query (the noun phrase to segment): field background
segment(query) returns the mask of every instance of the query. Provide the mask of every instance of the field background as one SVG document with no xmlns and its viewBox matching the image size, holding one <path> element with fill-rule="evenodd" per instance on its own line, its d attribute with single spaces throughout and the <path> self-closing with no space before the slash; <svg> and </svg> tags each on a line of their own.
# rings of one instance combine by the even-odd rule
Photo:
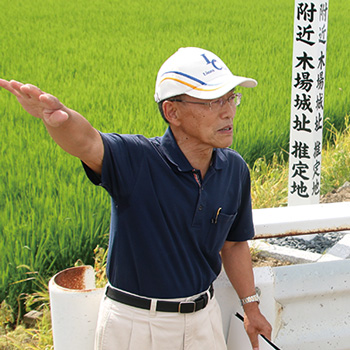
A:
<svg viewBox="0 0 350 350">
<path fill-rule="evenodd" d="M 223 0 L 219 2 L 184 0 L 132 1 L 106 0 L 92 1 L 74 0 L 0 0 L 0 77 L 32 83 L 55 95 L 66 105 L 81 112 L 98 130 L 125 133 L 141 133 L 147 136 L 161 135 L 166 127 L 158 113 L 153 98 L 156 73 L 163 61 L 181 46 L 198 46 L 214 51 L 236 74 L 256 78 L 260 84 L 254 89 L 242 89 L 243 99 L 235 121 L 234 148 L 240 152 L 251 165 L 260 157 L 271 158 L 273 154 L 288 150 L 292 60 L 294 0 Z M 84 175 L 79 161 L 68 156 L 52 142 L 41 123 L 25 113 L 18 105 L 15 98 L 3 90 L 0 94 L 0 250 L 0 301 L 5 298 L 14 306 L 19 293 L 32 289 L 31 281 L 13 284 L 28 277 L 27 271 L 35 271 L 46 277 L 73 264 L 79 258 L 88 263 L 92 262 L 92 253 L 97 244 L 106 246 L 108 238 L 109 214 L 109 197 L 104 191 L 91 185 Z M 329 11 L 325 111 L 326 121 L 341 130 L 345 115 L 350 111 L 349 72 L 350 1 L 330 0 Z"/>
</svg>

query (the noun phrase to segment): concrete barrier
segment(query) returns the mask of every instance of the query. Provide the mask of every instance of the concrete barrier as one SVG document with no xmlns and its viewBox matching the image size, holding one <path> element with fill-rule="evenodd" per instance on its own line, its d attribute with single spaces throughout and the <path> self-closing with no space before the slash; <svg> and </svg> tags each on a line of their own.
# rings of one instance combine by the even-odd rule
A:
<svg viewBox="0 0 350 350">
<path fill-rule="evenodd" d="M 284 350 L 350 350 L 350 260 L 339 260 L 323 262 L 277 267 L 273 268 L 267 267 L 255 268 L 254 273 L 257 286 L 261 292 L 261 310 L 273 327 L 273 340 L 277 346 Z M 218 301 L 221 307 L 225 334 L 229 350 L 252 350 L 249 341 L 242 324 L 235 316 L 236 311 L 243 314 L 237 295 L 223 272 L 215 283 L 215 290 Z M 261 339 L 261 349 L 264 349 L 264 341 Z"/>
<path fill-rule="evenodd" d="M 330 203 L 284 207 L 256 209 L 253 210 L 253 218 L 256 234 L 254 239 L 263 239 L 279 236 L 289 236 L 302 235 L 326 232 L 330 232 L 350 230 L 350 202 L 342 202 L 338 203 Z"/>
</svg>

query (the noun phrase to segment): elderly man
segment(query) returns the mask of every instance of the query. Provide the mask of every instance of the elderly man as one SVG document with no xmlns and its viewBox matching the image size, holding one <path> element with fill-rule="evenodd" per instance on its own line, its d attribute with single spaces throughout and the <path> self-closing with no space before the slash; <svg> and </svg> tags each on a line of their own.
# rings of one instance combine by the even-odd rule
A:
<svg viewBox="0 0 350 350">
<path fill-rule="evenodd" d="M 125 135 L 99 132 L 81 115 L 63 105 L 58 99 L 34 86 L 13 81 L 0 80 L 0 85 L 15 95 L 26 111 L 41 119 L 54 141 L 67 152 L 81 160 L 88 177 L 95 184 L 104 187 L 112 197 L 109 251 L 107 265 L 108 287 L 101 305 L 96 336 L 96 349 L 110 350 L 175 349 L 219 350 L 226 349 L 220 311 L 212 285 L 221 270 L 222 264 L 243 305 L 245 316 L 245 327 L 254 349 L 258 349 L 258 333 L 271 337 L 271 327 L 259 310 L 259 300 L 256 294 L 248 240 L 254 236 L 250 192 L 250 177 L 248 167 L 239 154 L 230 148 L 233 136 L 233 119 L 242 94 L 235 92 L 236 86 L 253 87 L 257 84 L 255 80 L 233 75 L 220 58 L 207 50 L 189 47 L 180 49 L 164 62 L 158 73 L 155 91 L 155 100 L 164 119 L 170 125 L 163 136 L 148 139 L 140 135 Z"/>
</svg>

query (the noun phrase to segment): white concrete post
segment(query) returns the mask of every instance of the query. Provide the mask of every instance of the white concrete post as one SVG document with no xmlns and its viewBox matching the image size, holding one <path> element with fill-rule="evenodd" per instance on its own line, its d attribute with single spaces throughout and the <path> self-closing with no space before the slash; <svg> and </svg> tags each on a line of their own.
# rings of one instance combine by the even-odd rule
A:
<svg viewBox="0 0 350 350">
<path fill-rule="evenodd" d="M 329 0 L 295 0 L 294 27 L 293 65 L 292 80 L 291 114 L 290 139 L 289 172 L 288 205 L 319 204 L 321 168 L 321 157 L 323 126 L 324 92 L 325 80 L 326 50 Z"/>
<path fill-rule="evenodd" d="M 51 314 L 54 350 L 93 350 L 95 334 L 100 303 L 106 289 L 102 288 L 95 288 L 95 275 L 92 266 L 79 266 L 66 269 L 58 273 L 52 277 L 49 283 L 49 287 Z"/>
</svg>

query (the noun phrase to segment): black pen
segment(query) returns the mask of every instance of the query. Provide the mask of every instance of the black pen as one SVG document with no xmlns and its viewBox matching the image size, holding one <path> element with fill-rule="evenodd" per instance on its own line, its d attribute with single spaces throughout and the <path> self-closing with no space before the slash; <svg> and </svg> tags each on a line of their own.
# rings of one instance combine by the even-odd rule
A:
<svg viewBox="0 0 350 350">
<path fill-rule="evenodd" d="M 282 350 L 278 347 L 263 335 L 261 334 L 259 335 L 270 345 L 275 349 L 278 350 Z M 235 316 L 242 321 L 244 321 L 244 317 L 240 314 L 237 311 L 235 315 Z"/>
</svg>

